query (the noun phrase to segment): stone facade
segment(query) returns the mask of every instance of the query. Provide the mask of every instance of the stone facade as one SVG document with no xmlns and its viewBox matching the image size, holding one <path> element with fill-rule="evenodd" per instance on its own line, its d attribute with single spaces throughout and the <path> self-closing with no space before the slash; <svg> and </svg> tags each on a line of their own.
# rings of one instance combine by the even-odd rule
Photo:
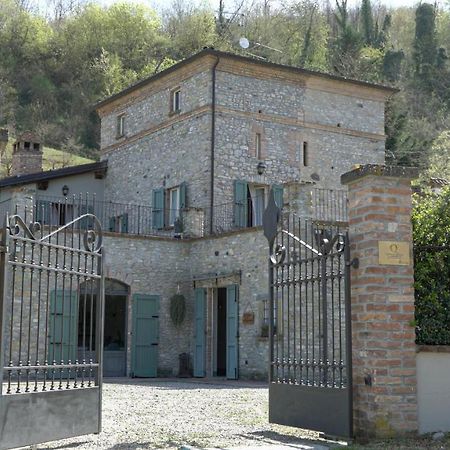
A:
<svg viewBox="0 0 450 450">
<path fill-rule="evenodd" d="M 108 159 L 108 174 L 105 181 L 105 199 L 118 202 L 152 204 L 152 190 L 187 184 L 186 204 L 188 208 L 184 238 L 203 236 L 210 226 L 211 202 L 213 194 L 214 214 L 212 220 L 226 226 L 234 220 L 234 184 L 236 180 L 247 182 L 249 186 L 267 187 L 275 184 L 284 187 L 283 205 L 307 217 L 313 216 L 313 188 L 343 189 L 338 177 L 356 164 L 384 162 L 384 102 L 392 90 L 279 66 L 259 63 L 251 59 L 206 50 L 198 55 L 100 104 L 102 158 Z M 115 257 L 108 256 L 108 276 L 123 281 L 131 286 L 132 291 L 161 295 L 161 341 L 159 365 L 163 373 L 176 373 L 177 353 L 193 353 L 193 318 L 194 286 L 207 288 L 206 337 L 206 375 L 215 375 L 217 289 L 235 283 L 239 285 L 239 373 L 240 377 L 261 378 L 267 375 L 267 338 L 261 336 L 267 291 L 267 245 L 260 228 L 232 234 L 180 242 L 121 238 L 107 239 L 113 255 L 129 255 L 126 267 Z M 179 288 L 190 304 L 182 345 L 173 345 L 177 332 L 168 325 L 168 301 Z M 180 111 L 173 111 L 171 103 L 174 90 L 180 90 Z M 244 311 L 254 318 L 251 324 L 242 322 Z M 118 125 L 121 115 L 124 119 L 123 133 L 118 137 Z M 259 175 L 257 167 L 261 160 L 266 168 Z M 127 273 L 128 280 L 115 272 L 119 269 Z M 175 267 L 176 275 L 170 276 L 170 269 Z M 147 276 L 140 276 L 143 270 L 147 270 Z M 261 145 L 256 150 L 257 138 Z M 133 243 L 129 249 L 125 243 Z"/>
<path fill-rule="evenodd" d="M 258 185 L 270 185 L 313 180 L 319 186 L 332 189 L 341 188 L 339 176 L 356 164 L 384 162 L 384 101 L 393 91 L 337 79 L 331 80 L 300 71 L 294 74 L 287 69 L 267 67 L 250 59 L 236 61 L 232 55 L 209 51 L 178 68 L 162 74 L 130 91 L 119 95 L 99 106 L 98 111 L 101 117 L 101 129 L 103 158 L 108 159 L 109 172 L 105 187 L 105 195 L 116 201 L 151 204 L 151 191 L 162 187 L 169 188 L 187 181 L 188 206 L 207 208 L 211 201 L 211 155 L 212 117 L 214 113 L 214 206 L 233 203 L 233 181 L 239 180 Z M 174 88 L 180 89 L 181 107 L 177 113 L 170 110 L 170 95 Z M 125 130 L 123 136 L 117 136 L 117 119 L 124 115 Z M 261 134 L 262 148 L 258 159 L 255 153 L 255 136 Z M 265 161 L 266 169 L 262 176 L 257 173 L 256 166 L 261 159 Z M 214 106 L 212 95 L 212 75 L 214 69 L 216 73 Z M 306 142 L 308 155 L 306 167 L 302 154 Z"/>
<path fill-rule="evenodd" d="M 241 378 L 266 378 L 268 369 L 268 341 L 265 328 L 268 318 L 267 242 L 260 227 L 247 228 L 208 236 L 213 199 L 213 220 L 234 221 L 235 181 L 245 182 L 254 187 L 264 188 L 267 196 L 269 185 L 283 186 L 283 206 L 310 218 L 313 214 L 313 188 L 343 189 L 338 177 L 355 164 L 383 162 L 384 156 L 384 100 L 392 93 L 390 89 L 275 65 L 210 50 L 205 51 L 99 104 L 102 156 L 108 163 L 107 175 L 103 180 L 102 197 L 106 203 L 128 205 L 152 205 L 153 190 L 174 188 L 186 182 L 185 229 L 175 239 L 107 233 L 105 240 L 105 277 L 128 285 L 126 329 L 127 336 L 126 373 L 132 376 L 133 308 L 135 294 L 154 295 L 159 297 L 158 375 L 174 375 L 178 374 L 178 358 L 181 353 L 195 354 L 195 288 L 205 288 L 207 295 L 205 326 L 205 375 L 211 376 L 217 373 L 217 327 L 218 289 L 231 285 L 238 285 L 238 347 L 237 370 Z M 174 326 L 170 318 L 170 298 L 177 293 L 183 294 L 187 301 L 186 319 L 180 327 Z M 180 110 L 173 111 L 173 91 L 180 89 Z M 129 232 L 134 233 L 132 212 L 128 212 Z M 110 217 L 102 217 L 103 227 L 107 231 Z M 139 209 L 151 220 L 152 210 Z M 258 164 L 262 161 L 263 169 L 258 174 Z"/>
</svg>

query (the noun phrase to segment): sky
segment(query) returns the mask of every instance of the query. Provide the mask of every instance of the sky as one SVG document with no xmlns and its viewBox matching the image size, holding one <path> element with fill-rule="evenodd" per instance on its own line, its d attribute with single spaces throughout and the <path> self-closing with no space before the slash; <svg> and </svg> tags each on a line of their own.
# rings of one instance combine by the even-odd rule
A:
<svg viewBox="0 0 450 450">
<path fill-rule="evenodd" d="M 131 3 L 139 3 L 150 6 L 158 10 L 163 9 L 170 4 L 172 0 L 93 0 L 104 5 L 108 6 L 118 1 L 123 1 Z M 376 4 L 378 3 L 393 7 L 408 6 L 414 6 L 418 4 L 420 0 L 372 0 L 372 4 Z M 219 0 L 193 0 L 193 3 L 200 4 L 207 4 L 211 5 L 213 9 L 218 9 Z M 45 11 L 48 0 L 31 0 L 31 3 L 35 4 L 41 11 Z M 236 0 L 225 0 L 225 8 L 228 10 L 232 10 Z M 350 6 L 359 5 L 362 0 L 348 0 L 348 5 Z M 440 5 L 448 4 L 448 0 L 439 0 L 436 2 Z M 280 0 L 271 0 L 273 4 L 281 3 Z M 426 0 L 422 2 L 434 3 L 434 0 Z"/>
</svg>

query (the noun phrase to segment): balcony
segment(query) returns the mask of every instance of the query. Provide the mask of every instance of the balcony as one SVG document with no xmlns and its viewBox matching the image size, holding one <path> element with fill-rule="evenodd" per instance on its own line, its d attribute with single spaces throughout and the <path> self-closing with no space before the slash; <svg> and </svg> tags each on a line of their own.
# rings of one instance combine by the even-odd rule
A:
<svg viewBox="0 0 450 450">
<path fill-rule="evenodd" d="M 107 232 L 140 236 L 157 236 L 171 238 L 185 238 L 215 235 L 262 226 L 262 218 L 266 203 L 266 198 L 257 196 L 241 202 L 231 202 L 215 205 L 212 224 L 211 223 L 210 207 L 200 208 L 193 207 L 176 210 L 155 208 L 149 205 L 121 203 L 96 200 L 95 196 L 83 196 L 67 198 L 39 195 L 35 198 L 28 197 L 20 200 L 17 211 L 23 216 L 25 209 L 28 215 L 33 212 L 33 220 L 51 227 L 58 227 L 68 223 L 79 216 L 88 213 L 96 215 L 102 225 L 103 231 Z M 311 190 L 310 217 L 314 220 L 332 222 L 347 222 L 347 197 L 345 191 L 320 189 Z M 0 202 L 0 219 L 2 227 L 5 213 L 16 213 L 16 207 L 10 198 Z M 86 220 L 79 225 L 86 227 Z M 31 217 L 27 216 L 27 222 L 31 222 Z"/>
</svg>

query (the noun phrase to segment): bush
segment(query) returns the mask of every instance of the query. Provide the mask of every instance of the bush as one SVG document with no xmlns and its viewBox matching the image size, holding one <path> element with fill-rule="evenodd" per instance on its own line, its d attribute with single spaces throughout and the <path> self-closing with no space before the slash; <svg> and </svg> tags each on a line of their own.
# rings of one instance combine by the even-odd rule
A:
<svg viewBox="0 0 450 450">
<path fill-rule="evenodd" d="M 413 196 L 413 213 L 412 217 L 413 225 L 415 275 L 416 339 L 417 344 L 432 345 L 450 345 L 450 187 L 446 187 L 439 193 L 427 192 L 423 194 Z"/>
</svg>

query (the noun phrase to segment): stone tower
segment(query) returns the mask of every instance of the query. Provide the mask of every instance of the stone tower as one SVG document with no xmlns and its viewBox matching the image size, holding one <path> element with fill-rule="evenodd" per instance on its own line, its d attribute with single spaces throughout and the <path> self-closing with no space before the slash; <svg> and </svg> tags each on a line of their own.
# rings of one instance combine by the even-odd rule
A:
<svg viewBox="0 0 450 450">
<path fill-rule="evenodd" d="M 42 155 L 43 155 L 40 141 L 36 135 L 30 132 L 26 132 L 19 136 L 13 146 L 12 164 L 11 173 L 12 176 L 25 175 L 42 171 Z"/>
</svg>

